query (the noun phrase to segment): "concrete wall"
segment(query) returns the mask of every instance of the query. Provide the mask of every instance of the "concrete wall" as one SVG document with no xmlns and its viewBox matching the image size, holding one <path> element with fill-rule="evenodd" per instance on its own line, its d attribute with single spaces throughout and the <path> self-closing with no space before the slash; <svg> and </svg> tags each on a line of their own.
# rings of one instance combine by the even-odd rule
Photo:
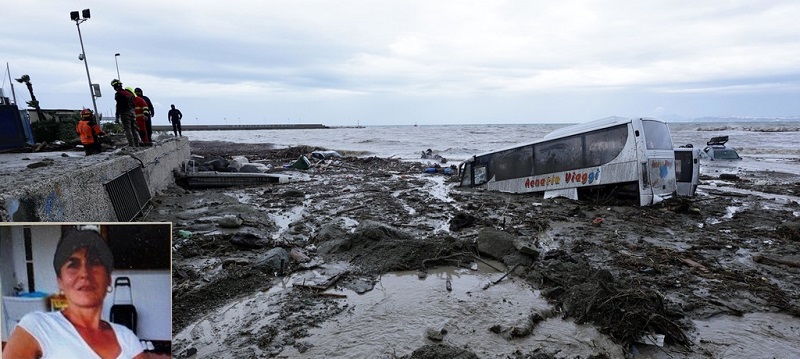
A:
<svg viewBox="0 0 800 359">
<path fill-rule="evenodd" d="M 60 158 L 55 161 L 56 165 L 45 168 L 27 169 L 13 174 L 16 183 L 6 186 L 0 196 L 0 221 L 13 222 L 113 222 L 117 221 L 110 198 L 103 185 L 137 166 L 142 166 L 151 196 L 157 191 L 162 190 L 174 182 L 173 170 L 191 156 L 189 142 L 186 136 L 161 140 L 151 148 L 140 148 L 128 153 L 123 151 L 76 158 L 85 161 L 79 163 L 64 161 Z"/>
</svg>

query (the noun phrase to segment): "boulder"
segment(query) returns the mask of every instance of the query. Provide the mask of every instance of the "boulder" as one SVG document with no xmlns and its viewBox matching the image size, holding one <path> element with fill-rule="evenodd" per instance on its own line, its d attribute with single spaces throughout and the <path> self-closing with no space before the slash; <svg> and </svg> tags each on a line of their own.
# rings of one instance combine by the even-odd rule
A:
<svg viewBox="0 0 800 359">
<path fill-rule="evenodd" d="M 423 346 L 413 351 L 407 359 L 436 359 L 440 358 L 457 359 L 478 359 L 479 357 L 475 354 L 466 350 L 442 343 L 435 344 L 431 344 Z"/>
<path fill-rule="evenodd" d="M 254 260 L 255 267 L 262 271 L 271 273 L 284 270 L 289 265 L 290 257 L 289 253 L 283 248 L 278 247 L 271 249 Z"/>
<path fill-rule="evenodd" d="M 389 239 L 406 240 L 413 239 L 413 236 L 403 231 L 382 223 L 374 221 L 367 220 L 361 222 L 355 230 L 354 233 L 354 242 L 360 243 L 368 240 L 379 241 Z"/>
<path fill-rule="evenodd" d="M 349 250 L 352 244 L 350 237 L 346 231 L 337 225 L 329 223 L 321 227 L 318 233 L 314 238 L 313 242 L 317 244 L 318 248 L 318 253 L 325 254 L 343 252 Z"/>
<path fill-rule="evenodd" d="M 246 248 L 253 249 L 264 248 L 269 244 L 269 240 L 267 239 L 252 233 L 240 232 L 233 235 L 230 241 L 233 245 Z"/>
<path fill-rule="evenodd" d="M 218 225 L 221 227 L 226 228 L 239 228 L 243 224 L 243 220 L 239 216 L 233 215 L 226 215 L 218 221 Z"/>
<path fill-rule="evenodd" d="M 486 228 L 480 231 L 476 239 L 478 251 L 482 254 L 490 257 L 499 260 L 508 255 L 518 251 L 514 245 L 516 237 L 508 233 L 491 228 Z"/>
</svg>

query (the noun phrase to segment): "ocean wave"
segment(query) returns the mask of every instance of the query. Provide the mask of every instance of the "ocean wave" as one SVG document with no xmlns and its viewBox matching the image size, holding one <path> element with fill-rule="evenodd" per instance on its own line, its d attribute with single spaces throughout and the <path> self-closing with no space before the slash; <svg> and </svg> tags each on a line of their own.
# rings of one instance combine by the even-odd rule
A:
<svg viewBox="0 0 800 359">
<path fill-rule="evenodd" d="M 723 125 L 725 126 L 710 126 L 700 127 L 695 130 L 700 131 L 734 131 L 757 132 L 800 132 L 800 127 L 781 126 L 773 127 L 747 126 Z"/>
<path fill-rule="evenodd" d="M 733 147 L 738 153 L 751 155 L 764 154 L 787 155 L 796 155 L 800 156 L 800 149 L 794 148 L 766 148 L 744 147 Z"/>
</svg>

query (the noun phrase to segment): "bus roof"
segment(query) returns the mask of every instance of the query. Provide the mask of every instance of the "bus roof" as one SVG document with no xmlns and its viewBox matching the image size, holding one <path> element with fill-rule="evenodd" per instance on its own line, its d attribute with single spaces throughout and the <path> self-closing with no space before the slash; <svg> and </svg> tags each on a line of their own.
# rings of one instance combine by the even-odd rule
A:
<svg viewBox="0 0 800 359">
<path fill-rule="evenodd" d="M 630 123 L 633 119 L 617 116 L 613 116 L 580 124 L 570 126 L 557 129 L 544 136 L 543 139 L 554 139 L 574 135 L 579 133 L 583 133 L 595 130 L 614 126 L 622 124 Z M 659 121 L 652 118 L 639 118 L 643 120 L 652 120 Z"/>
</svg>

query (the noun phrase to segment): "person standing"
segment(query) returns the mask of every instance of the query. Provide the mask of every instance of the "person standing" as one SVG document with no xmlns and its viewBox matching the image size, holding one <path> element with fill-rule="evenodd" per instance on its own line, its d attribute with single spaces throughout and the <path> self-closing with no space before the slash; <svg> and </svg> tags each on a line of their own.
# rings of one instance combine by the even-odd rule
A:
<svg viewBox="0 0 800 359">
<path fill-rule="evenodd" d="M 154 107 L 149 97 L 143 95 L 142 89 L 137 87 L 134 91 L 136 96 L 140 97 L 145 100 L 149 109 L 149 114 L 146 118 L 145 121 L 147 136 L 150 141 L 152 141 L 152 118 L 155 116 L 154 111 Z"/>
<path fill-rule="evenodd" d="M 171 109 L 168 113 L 168 120 L 172 123 L 174 135 L 177 136 L 182 136 L 182 132 L 181 125 L 182 114 L 180 110 L 176 109 L 174 104 L 172 104 Z"/>
<path fill-rule="evenodd" d="M 147 135 L 146 126 L 146 119 L 149 113 L 149 109 L 145 100 L 140 97 L 136 96 L 133 89 L 129 87 L 127 89 L 133 96 L 136 127 L 140 136 L 142 143 L 146 144 L 150 144 L 150 140 Z"/>
<path fill-rule="evenodd" d="M 117 124 L 121 122 L 128 142 L 128 146 L 139 147 L 139 137 L 135 130 L 135 119 L 133 99 L 134 95 L 122 87 L 122 82 L 117 79 L 113 79 L 111 84 L 115 91 L 116 111 L 115 117 Z"/>
<path fill-rule="evenodd" d="M 103 152 L 98 136 L 106 134 L 102 130 L 99 125 L 94 122 L 92 110 L 87 109 L 81 110 L 81 118 L 76 127 L 76 132 L 79 134 L 81 143 L 84 147 L 86 156 Z"/>
</svg>

